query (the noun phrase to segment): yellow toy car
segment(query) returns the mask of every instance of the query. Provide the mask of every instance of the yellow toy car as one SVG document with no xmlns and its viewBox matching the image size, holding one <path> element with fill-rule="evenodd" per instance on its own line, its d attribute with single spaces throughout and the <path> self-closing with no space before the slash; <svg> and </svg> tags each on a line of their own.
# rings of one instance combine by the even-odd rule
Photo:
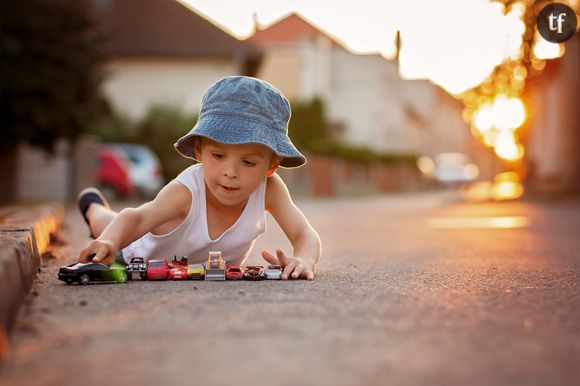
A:
<svg viewBox="0 0 580 386">
<path fill-rule="evenodd" d="M 205 277 L 205 269 L 203 265 L 201 264 L 189 264 L 187 267 L 187 277 L 190 279 L 199 280 L 203 280 Z"/>
</svg>

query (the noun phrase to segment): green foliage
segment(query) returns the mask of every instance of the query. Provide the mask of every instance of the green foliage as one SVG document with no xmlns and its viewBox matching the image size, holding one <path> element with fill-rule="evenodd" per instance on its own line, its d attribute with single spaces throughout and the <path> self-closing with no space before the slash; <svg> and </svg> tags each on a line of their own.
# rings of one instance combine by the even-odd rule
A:
<svg viewBox="0 0 580 386">
<path fill-rule="evenodd" d="M 324 106 L 320 98 L 315 98 L 310 101 L 304 102 L 296 102 L 292 103 L 292 116 L 289 125 L 289 136 L 297 148 L 304 150 L 308 150 L 318 142 L 326 140 L 327 136 Z"/>
<path fill-rule="evenodd" d="M 149 109 L 147 113 L 135 126 L 133 130 L 135 138 L 132 142 L 137 142 L 146 144 L 157 154 L 161 161 L 165 178 L 169 180 L 177 176 L 182 170 L 191 165 L 195 161 L 184 158 L 176 151 L 173 145 L 178 139 L 189 131 L 194 126 L 197 121 L 197 115 L 184 113 L 178 109 L 169 106 L 159 105 L 154 105 Z"/>
<path fill-rule="evenodd" d="M 0 121 L 2 128 L 0 132 L 0 142 L 7 147 L 19 141 L 24 141 L 50 150 L 57 138 L 74 138 L 86 129 L 88 123 L 107 111 L 107 104 L 98 92 L 102 77 L 100 67 L 103 59 L 100 48 L 102 42 L 87 12 L 88 6 L 86 0 L 22 0 L 18 1 L 2 1 L 0 7 L 0 22 L 2 29 L 0 36 L 1 59 L 0 64 Z"/>
<path fill-rule="evenodd" d="M 135 122 L 126 116 L 116 113 L 112 113 L 102 117 L 98 121 L 94 122 L 89 128 L 89 132 L 99 137 L 103 142 L 114 143 L 120 143 L 124 142 L 131 143 L 139 143 L 140 140 L 134 131 L 135 129 Z"/>
<path fill-rule="evenodd" d="M 356 163 L 365 164 L 379 163 L 386 164 L 404 164 L 415 165 L 418 157 L 416 154 L 402 153 L 383 153 L 375 151 L 368 147 L 364 146 L 353 146 L 324 139 L 311 142 L 309 151 L 311 154 L 324 155 Z"/>
</svg>

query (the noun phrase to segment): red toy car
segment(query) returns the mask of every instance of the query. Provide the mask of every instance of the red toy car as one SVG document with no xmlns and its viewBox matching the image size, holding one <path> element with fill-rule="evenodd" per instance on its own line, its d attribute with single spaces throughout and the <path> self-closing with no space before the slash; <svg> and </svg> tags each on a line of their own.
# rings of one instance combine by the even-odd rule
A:
<svg viewBox="0 0 580 386">
<path fill-rule="evenodd" d="M 187 279 L 187 266 L 185 266 L 178 264 L 176 264 L 169 268 L 168 278 L 172 280 L 181 279 Z"/>
<path fill-rule="evenodd" d="M 147 280 L 167 280 L 169 273 L 169 266 L 167 260 L 158 259 L 148 260 L 147 267 Z"/>
<path fill-rule="evenodd" d="M 229 280 L 239 280 L 243 279 L 244 275 L 244 271 L 242 267 L 238 265 L 231 265 L 226 268 L 226 279 Z"/>
</svg>

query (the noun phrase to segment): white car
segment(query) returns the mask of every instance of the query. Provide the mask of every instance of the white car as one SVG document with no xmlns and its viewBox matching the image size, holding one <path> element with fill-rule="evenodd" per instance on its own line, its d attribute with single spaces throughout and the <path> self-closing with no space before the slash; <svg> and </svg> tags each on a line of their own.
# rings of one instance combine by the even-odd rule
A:
<svg viewBox="0 0 580 386">
<path fill-rule="evenodd" d="M 134 144 L 112 144 L 107 145 L 115 148 L 123 152 L 126 157 L 130 162 L 129 172 L 129 176 L 135 187 L 141 196 L 148 199 L 154 198 L 164 185 L 164 179 L 162 173 L 161 164 L 158 158 L 150 148 L 144 145 Z"/>
<path fill-rule="evenodd" d="M 462 153 L 441 153 L 435 157 L 435 169 L 434 178 L 440 183 L 446 185 L 454 185 L 474 182 L 473 181 L 479 176 L 479 169 L 476 165 L 472 163 L 470 157 Z"/>
</svg>

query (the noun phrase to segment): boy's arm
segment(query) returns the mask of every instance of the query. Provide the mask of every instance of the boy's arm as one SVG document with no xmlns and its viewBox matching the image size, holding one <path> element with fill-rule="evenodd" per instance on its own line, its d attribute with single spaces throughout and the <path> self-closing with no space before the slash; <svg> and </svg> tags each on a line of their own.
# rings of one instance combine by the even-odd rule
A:
<svg viewBox="0 0 580 386">
<path fill-rule="evenodd" d="M 92 261 L 110 264 L 114 261 L 117 251 L 123 248 L 144 235 L 152 229 L 170 220 L 186 215 L 191 205 L 191 193 L 186 187 L 177 182 L 171 182 L 162 189 L 153 201 L 148 202 L 137 208 L 127 208 L 121 211 L 103 231 L 99 237 L 86 245 L 80 252 L 78 261 L 90 261 L 89 256 L 94 254 Z"/>
<path fill-rule="evenodd" d="M 319 236 L 302 213 L 295 205 L 292 200 L 285 184 L 281 178 L 277 174 L 273 174 L 268 180 L 266 194 L 266 210 L 269 211 L 285 233 L 292 245 L 294 250 L 291 257 L 286 256 L 283 251 L 277 249 L 277 258 L 266 251 L 262 251 L 263 258 L 272 264 L 281 264 L 284 268 L 282 279 L 303 277 L 310 280 L 314 279 L 314 273 L 320 257 L 321 251 L 321 244 Z"/>
</svg>

